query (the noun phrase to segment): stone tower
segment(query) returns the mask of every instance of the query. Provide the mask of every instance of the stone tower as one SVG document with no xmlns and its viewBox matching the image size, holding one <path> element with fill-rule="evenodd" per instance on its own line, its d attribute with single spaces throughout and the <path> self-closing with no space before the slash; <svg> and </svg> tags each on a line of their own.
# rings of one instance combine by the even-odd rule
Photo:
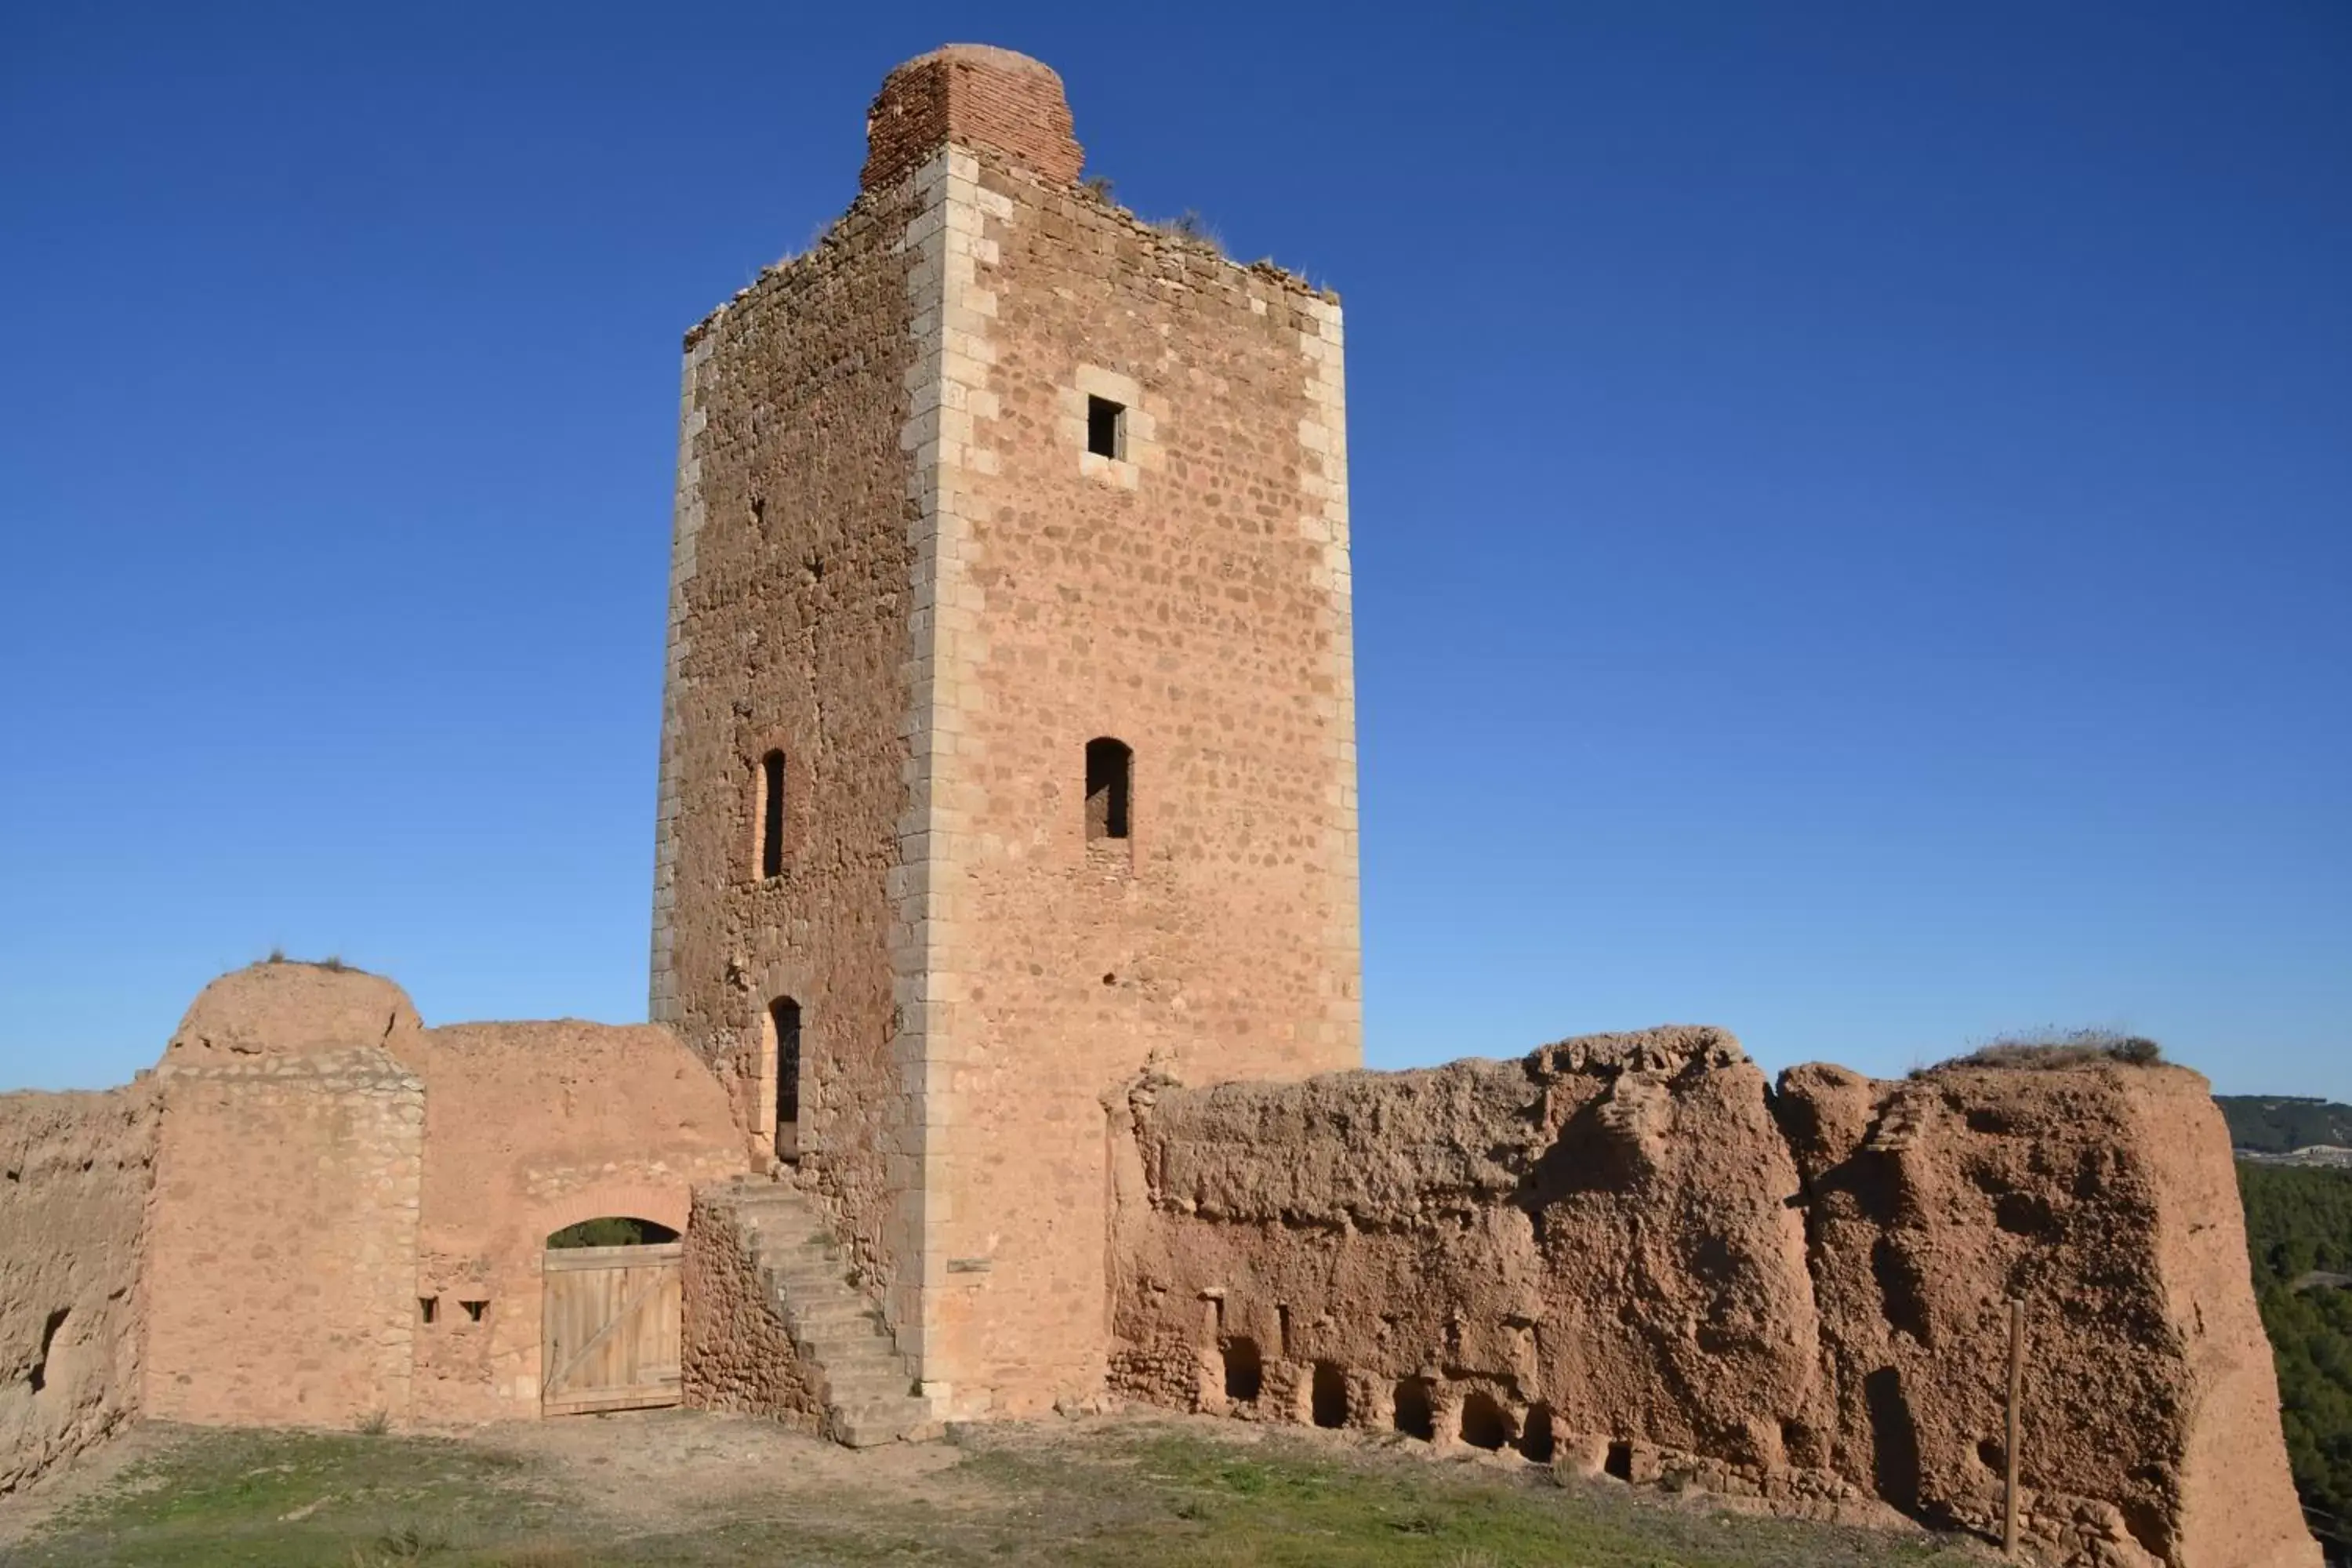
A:
<svg viewBox="0 0 2352 1568">
<path fill-rule="evenodd" d="M 1360 1065 L 1357 820 L 1340 316 L 1336 301 L 1269 265 L 1236 266 L 1202 238 L 1146 225 L 1087 186 L 1058 76 L 1020 54 L 955 45 L 893 70 L 872 105 L 860 195 L 809 252 L 779 264 L 687 334 L 660 777 L 650 1004 L 731 1087 L 750 1141 L 790 1162 L 848 1239 L 923 1387 L 944 1413 L 1028 1412 L 1101 1389 L 1107 1349 L 1108 1114 L 1147 1065 L 1190 1081 L 1288 1078 Z"/>
</svg>

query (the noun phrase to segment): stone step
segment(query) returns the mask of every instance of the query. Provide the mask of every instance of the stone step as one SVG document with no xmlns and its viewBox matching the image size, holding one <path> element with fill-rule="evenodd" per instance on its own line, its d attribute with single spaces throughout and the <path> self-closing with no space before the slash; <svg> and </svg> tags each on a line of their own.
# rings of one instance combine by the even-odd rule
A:
<svg viewBox="0 0 2352 1568">
<path fill-rule="evenodd" d="M 881 1331 L 873 1308 L 864 1301 L 819 1301 L 795 1307 L 792 1313 L 794 1329 L 803 1337 L 856 1339 L 869 1336 L 878 1337 Z"/>
<path fill-rule="evenodd" d="M 830 1279 L 845 1282 L 850 1266 L 849 1261 L 839 1254 L 829 1255 L 814 1249 L 773 1245 L 754 1241 L 753 1248 L 765 1266 L 815 1279 Z"/>
<path fill-rule="evenodd" d="M 899 1359 L 894 1350 L 880 1336 L 855 1337 L 834 1334 L 796 1335 L 793 1342 L 796 1351 L 823 1366 L 828 1376 L 839 1376 L 854 1370 L 887 1369 L 898 1376 Z"/>
<path fill-rule="evenodd" d="M 869 1421 L 854 1417 L 837 1417 L 827 1423 L 826 1432 L 838 1443 L 855 1449 L 878 1447 L 899 1440 L 902 1433 L 897 1423 L 887 1421 Z"/>
<path fill-rule="evenodd" d="M 778 1215 L 810 1214 L 814 1212 L 804 1196 L 789 1188 L 775 1187 L 760 1189 L 740 1189 L 726 1199 L 737 1213 L 764 1215 Z"/>
<path fill-rule="evenodd" d="M 737 1211 L 761 1231 L 796 1241 L 805 1240 L 826 1246 L 835 1245 L 835 1241 L 814 1213 L 802 1203 L 796 1201 L 790 1205 L 773 1204 L 749 1204 Z"/>
<path fill-rule="evenodd" d="M 909 1395 L 903 1387 L 895 1390 L 862 1387 L 833 1391 L 827 1402 L 829 1409 L 870 1424 L 889 1420 L 907 1426 L 929 1417 L 925 1403 Z"/>
<path fill-rule="evenodd" d="M 810 1340 L 804 1337 L 792 1342 L 797 1347 L 806 1343 L 810 1352 L 824 1363 L 827 1377 L 848 1377 L 852 1375 L 882 1375 L 898 1387 L 906 1387 L 906 1368 L 898 1358 L 898 1352 L 878 1335 L 871 1340 Z"/>
<path fill-rule="evenodd" d="M 872 1320 L 877 1310 L 874 1302 L 861 1291 L 850 1286 L 839 1277 L 797 1278 L 780 1270 L 763 1271 L 768 1281 L 783 1289 L 796 1309 L 820 1312 L 840 1311 L 849 1316 Z"/>
<path fill-rule="evenodd" d="M 829 1383 L 844 1387 L 853 1384 L 866 1385 L 898 1396 L 910 1396 L 911 1383 L 896 1352 L 885 1351 L 877 1355 L 855 1351 L 845 1353 L 837 1353 L 824 1365 Z"/>
<path fill-rule="evenodd" d="M 754 1238 L 753 1247 L 769 1266 L 845 1279 L 849 1265 L 847 1258 L 840 1253 L 828 1253 L 811 1247 L 785 1245 Z"/>
<path fill-rule="evenodd" d="M 804 1214 L 777 1214 L 753 1215 L 745 1221 L 754 1236 L 766 1245 L 782 1247 L 807 1245 L 829 1247 L 834 1245 L 830 1237 L 818 1238 L 812 1227 L 814 1224 L 814 1217 Z"/>
<path fill-rule="evenodd" d="M 840 1270 L 822 1271 L 768 1267 L 761 1270 L 764 1283 L 796 1301 L 814 1302 L 855 1296 L 863 1300 L 862 1292 L 856 1292 Z"/>
<path fill-rule="evenodd" d="M 832 1412 L 827 1428 L 836 1440 L 854 1447 L 867 1447 L 899 1440 L 923 1440 L 941 1436 L 941 1429 L 919 1400 L 905 1399 L 837 1408 Z"/>
<path fill-rule="evenodd" d="M 843 1419 L 871 1428 L 889 1427 L 901 1431 L 908 1427 L 920 1425 L 929 1419 L 929 1412 L 921 1401 L 906 1397 L 888 1398 L 859 1398 L 847 1401 L 835 1406 Z"/>
<path fill-rule="evenodd" d="M 822 1241 L 802 1234 L 796 1222 L 789 1226 L 775 1225 L 752 1226 L 752 1239 L 761 1249 L 780 1256 L 820 1259 L 837 1259 L 844 1256 L 842 1250 L 829 1239 Z"/>
</svg>

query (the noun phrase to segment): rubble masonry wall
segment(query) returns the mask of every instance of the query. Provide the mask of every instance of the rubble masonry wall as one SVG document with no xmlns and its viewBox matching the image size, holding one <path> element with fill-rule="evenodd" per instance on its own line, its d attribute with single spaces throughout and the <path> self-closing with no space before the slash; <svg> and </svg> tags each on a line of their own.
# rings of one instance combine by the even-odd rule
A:
<svg viewBox="0 0 2352 1568">
<path fill-rule="evenodd" d="M 168 1057 L 156 1075 L 166 1101 L 158 1159 L 155 1223 L 150 1230 L 145 1413 L 159 1419 L 237 1426 L 352 1426 L 381 1414 L 393 1422 L 408 1418 L 424 1121 L 424 1085 L 380 1045 L 329 1045 L 299 1054 L 260 1054 L 220 1061 Z"/>
<path fill-rule="evenodd" d="M 908 856 L 899 834 L 908 806 L 915 560 L 902 429 L 911 406 L 910 258 L 902 248 L 915 204 L 910 179 L 865 195 L 804 254 L 780 263 L 688 335 L 656 846 L 652 1020 L 671 1026 L 727 1089 L 745 1141 L 757 1151 L 772 1137 L 775 1061 L 764 1019 L 771 1003 L 788 996 L 802 1007 L 798 1131 L 803 1171 L 870 1278 L 887 1287 L 898 1268 L 898 1205 L 913 1170 L 908 1080 L 894 982 L 907 941 L 896 930 Z M 783 864 L 768 877 L 759 857 L 759 768 L 771 750 L 785 756 Z"/>
<path fill-rule="evenodd" d="M 692 1408 L 724 1410 L 774 1418 L 804 1431 L 816 1432 L 824 1412 L 823 1396 L 799 1355 L 771 1289 L 761 1277 L 729 1205 L 698 1196 L 685 1237 L 682 1285 L 683 1320 L 681 1358 L 684 1404 Z"/>
</svg>

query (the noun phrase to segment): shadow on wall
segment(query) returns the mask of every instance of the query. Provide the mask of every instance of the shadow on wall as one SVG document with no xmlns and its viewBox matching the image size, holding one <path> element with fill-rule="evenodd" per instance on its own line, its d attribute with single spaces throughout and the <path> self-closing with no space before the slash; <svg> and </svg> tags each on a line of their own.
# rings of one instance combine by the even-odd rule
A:
<svg viewBox="0 0 2352 1568">
<path fill-rule="evenodd" d="M 1904 1513 L 1916 1515 L 1920 1510 L 1920 1457 L 1918 1436 L 1908 1403 L 1904 1399 L 1899 1371 L 1887 1366 L 1868 1373 L 1864 1380 L 1864 1403 L 1868 1413 L 1871 1439 L 1871 1471 L 1874 1489 L 1879 1497 Z"/>
</svg>

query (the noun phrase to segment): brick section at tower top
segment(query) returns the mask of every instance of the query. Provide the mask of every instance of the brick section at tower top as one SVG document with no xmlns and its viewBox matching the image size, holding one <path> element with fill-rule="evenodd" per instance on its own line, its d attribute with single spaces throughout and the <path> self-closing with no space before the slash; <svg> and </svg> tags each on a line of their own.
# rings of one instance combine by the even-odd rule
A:
<svg viewBox="0 0 2352 1568">
<path fill-rule="evenodd" d="M 891 184 L 950 141 L 965 147 L 1001 154 L 1054 183 L 1071 184 L 1079 176 L 1084 159 L 1058 74 L 1039 61 L 1012 50 L 981 45 L 949 45 L 901 65 L 888 75 L 867 113 L 868 155 L 861 174 L 861 189 L 870 190 Z"/>
</svg>

